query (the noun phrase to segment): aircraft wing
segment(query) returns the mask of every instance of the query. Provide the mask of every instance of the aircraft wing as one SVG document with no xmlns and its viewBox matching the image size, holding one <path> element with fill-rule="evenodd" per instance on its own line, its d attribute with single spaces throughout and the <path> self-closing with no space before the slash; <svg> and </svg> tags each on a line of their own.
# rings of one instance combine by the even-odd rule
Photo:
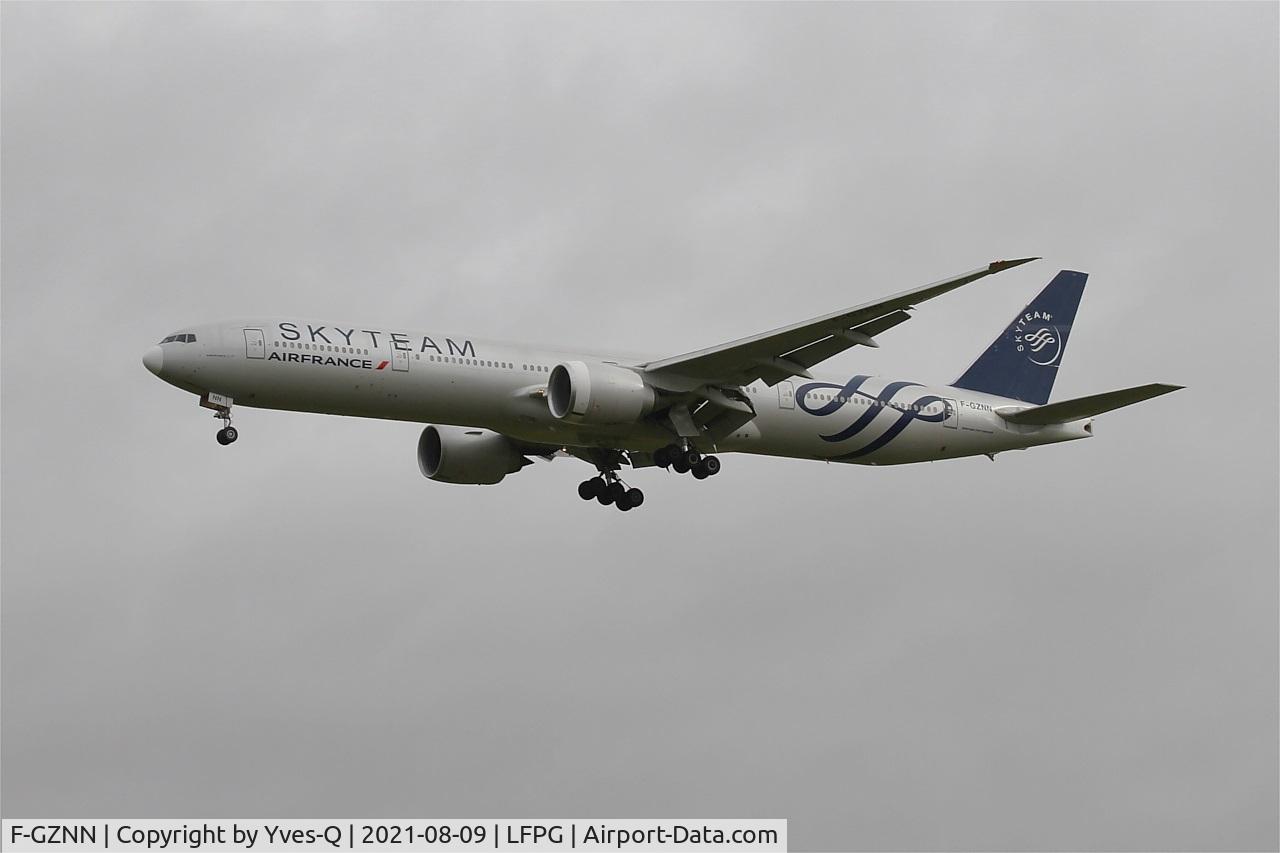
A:
<svg viewBox="0 0 1280 853">
<path fill-rule="evenodd" d="M 1038 259 L 1038 257 L 993 262 L 985 267 L 869 303 L 702 350 L 638 365 L 657 385 L 675 390 L 690 390 L 700 385 L 744 385 L 759 379 L 771 386 L 792 376 L 811 378 L 808 368 L 855 345 L 878 346 L 873 337 L 911 318 L 908 310 L 923 302 L 992 274 Z"/>
</svg>

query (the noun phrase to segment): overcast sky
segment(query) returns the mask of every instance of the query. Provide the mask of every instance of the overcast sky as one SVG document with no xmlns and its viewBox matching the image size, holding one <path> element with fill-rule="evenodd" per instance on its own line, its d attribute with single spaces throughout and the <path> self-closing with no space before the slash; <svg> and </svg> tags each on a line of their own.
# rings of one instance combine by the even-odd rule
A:
<svg viewBox="0 0 1280 853">
<path fill-rule="evenodd" d="M 1278 846 L 1277 491 L 1278 5 L 96 5 L 3 3 L 3 783 L 5 816 L 787 816 L 793 848 L 1274 849 Z M 141 367 L 143 350 L 182 325 L 244 315 L 308 316 L 657 355 L 680 353 L 874 298 L 1007 257 L 1045 258 L 926 304 L 912 321 L 826 367 L 950 382 L 1060 267 L 1092 273 L 1054 398 L 1164 380 L 1189 389 L 1100 419 L 1094 440 L 1002 456 L 882 470 L 730 455 L 714 481 L 639 471 L 646 506 L 626 515 L 578 500 L 582 462 L 539 463 L 493 488 L 427 482 L 413 460 L 419 426 L 241 409 L 237 445 L 218 447 L 210 414 Z"/>
</svg>

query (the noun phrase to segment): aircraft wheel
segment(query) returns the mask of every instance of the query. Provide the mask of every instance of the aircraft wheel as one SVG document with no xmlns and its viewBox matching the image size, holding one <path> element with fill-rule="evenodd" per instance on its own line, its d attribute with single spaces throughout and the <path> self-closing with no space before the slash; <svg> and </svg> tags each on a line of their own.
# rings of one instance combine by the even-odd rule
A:
<svg viewBox="0 0 1280 853">
<path fill-rule="evenodd" d="M 216 439 L 220 445 L 226 446 L 234 442 L 238 437 L 238 431 L 233 427 L 225 427 L 217 432 Z"/>
<path fill-rule="evenodd" d="M 704 462 L 700 462 L 691 469 L 694 477 L 699 480 L 705 479 L 710 475 Z"/>
<path fill-rule="evenodd" d="M 606 488 L 600 490 L 596 495 L 596 500 L 602 505 L 608 505 L 613 503 L 614 499 L 610 491 Z"/>
<path fill-rule="evenodd" d="M 656 465 L 665 469 L 671 465 L 671 459 L 667 447 L 661 447 L 653 453 L 653 460 Z"/>
<path fill-rule="evenodd" d="M 698 451 L 691 449 L 683 452 L 682 460 L 689 469 L 694 469 L 696 465 L 700 462 L 702 458 Z"/>
<path fill-rule="evenodd" d="M 593 478 L 583 481 L 578 487 L 578 493 L 581 499 L 586 500 L 596 499 L 598 486 L 597 487 L 598 480 Z"/>
<path fill-rule="evenodd" d="M 708 476 L 713 476 L 719 473 L 722 467 L 720 462 L 716 456 L 712 455 L 704 458 L 701 464 L 705 469 Z"/>
<path fill-rule="evenodd" d="M 621 483 L 616 481 L 606 486 L 612 502 L 619 505 L 625 501 L 627 492 L 626 487 Z"/>
<path fill-rule="evenodd" d="M 626 512 L 631 510 L 633 506 L 625 496 L 621 500 L 616 502 L 615 505 L 620 511 Z"/>
<path fill-rule="evenodd" d="M 644 500 L 644 494 L 639 488 L 631 488 L 626 495 L 627 502 L 631 508 L 642 506 Z"/>
</svg>

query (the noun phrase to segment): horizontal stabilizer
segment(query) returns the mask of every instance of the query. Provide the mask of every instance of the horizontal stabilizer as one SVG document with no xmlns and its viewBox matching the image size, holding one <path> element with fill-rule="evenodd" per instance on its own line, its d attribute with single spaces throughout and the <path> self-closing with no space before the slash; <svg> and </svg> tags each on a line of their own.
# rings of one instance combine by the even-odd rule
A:
<svg viewBox="0 0 1280 853">
<path fill-rule="evenodd" d="M 1029 425 L 1046 425 L 1068 423 L 1124 407 L 1178 390 L 1185 386 L 1154 383 L 1141 386 L 1098 394 L 1025 409 L 1006 407 L 997 408 L 996 413 L 1010 423 Z"/>
</svg>

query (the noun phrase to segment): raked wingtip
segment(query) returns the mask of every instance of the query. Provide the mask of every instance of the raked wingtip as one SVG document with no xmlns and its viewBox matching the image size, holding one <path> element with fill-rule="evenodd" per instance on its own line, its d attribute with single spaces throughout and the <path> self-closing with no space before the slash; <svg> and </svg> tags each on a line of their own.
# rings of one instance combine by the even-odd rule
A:
<svg viewBox="0 0 1280 853">
<path fill-rule="evenodd" d="M 1039 257 L 1030 257 L 1018 259 L 997 261 L 990 263 L 989 268 L 989 272 L 997 272 L 1042 259 Z"/>
</svg>

